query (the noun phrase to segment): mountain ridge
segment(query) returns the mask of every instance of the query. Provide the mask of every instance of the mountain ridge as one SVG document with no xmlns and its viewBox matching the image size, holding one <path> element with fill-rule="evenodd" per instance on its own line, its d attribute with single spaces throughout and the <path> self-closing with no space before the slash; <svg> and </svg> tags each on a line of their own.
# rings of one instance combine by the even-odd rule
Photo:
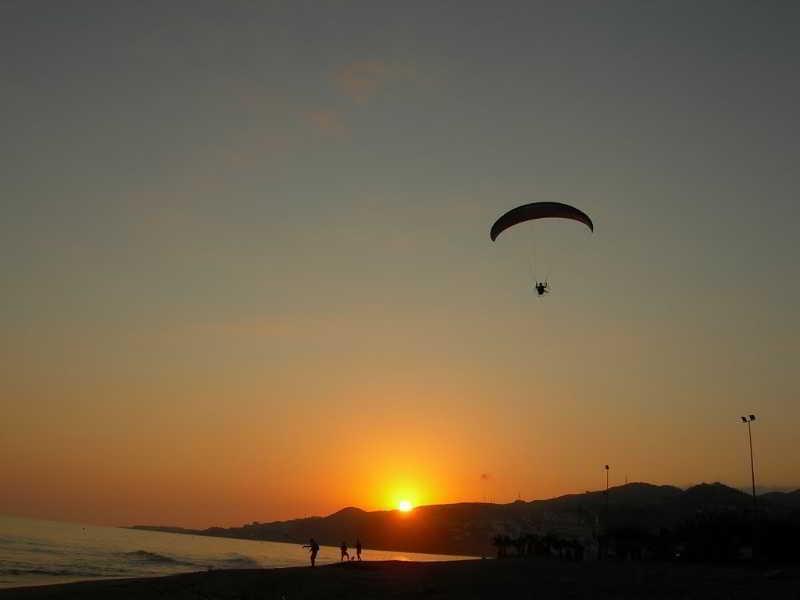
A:
<svg viewBox="0 0 800 600">
<path fill-rule="evenodd" d="M 366 511 L 356 507 L 346 507 L 329 515 L 262 523 L 256 522 L 232 528 L 211 527 L 201 530 L 173 527 L 137 525 L 130 528 L 176 533 L 295 543 L 305 543 L 311 536 L 324 545 L 338 545 L 343 539 L 351 544 L 359 537 L 367 548 L 386 550 L 461 555 L 487 555 L 493 552 L 491 540 L 496 535 L 515 535 L 528 532 L 553 533 L 572 538 L 587 538 L 596 534 L 602 526 L 637 528 L 652 531 L 673 526 L 700 513 L 719 513 L 742 514 L 752 510 L 752 495 L 717 482 L 699 484 L 683 490 L 674 486 L 635 482 L 609 488 L 607 498 L 605 490 L 563 495 L 555 498 L 499 504 L 480 502 L 468 502 L 420 506 L 407 513 L 394 510 Z M 800 489 L 792 492 L 771 492 L 758 496 L 759 509 L 772 514 L 800 519 Z"/>
</svg>

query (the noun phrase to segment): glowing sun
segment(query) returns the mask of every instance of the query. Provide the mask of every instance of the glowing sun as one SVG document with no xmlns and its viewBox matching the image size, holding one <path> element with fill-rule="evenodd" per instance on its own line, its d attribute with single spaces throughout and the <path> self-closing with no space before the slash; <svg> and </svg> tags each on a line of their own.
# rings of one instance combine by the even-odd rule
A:
<svg viewBox="0 0 800 600">
<path fill-rule="evenodd" d="M 410 501 L 406 500 L 401 500 L 398 505 L 398 509 L 403 512 L 407 512 L 411 511 L 413 507 Z"/>
</svg>

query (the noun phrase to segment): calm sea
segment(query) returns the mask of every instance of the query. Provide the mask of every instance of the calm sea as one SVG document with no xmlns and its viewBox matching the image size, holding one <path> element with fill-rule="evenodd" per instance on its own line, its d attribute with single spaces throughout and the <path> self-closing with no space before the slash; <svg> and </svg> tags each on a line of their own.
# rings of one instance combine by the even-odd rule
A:
<svg viewBox="0 0 800 600">
<path fill-rule="evenodd" d="M 252 541 L 143 531 L 0 516 L 0 587 L 37 585 L 103 578 L 155 576 L 210 569 L 301 566 L 308 564 L 308 552 L 298 544 Z M 365 560 L 404 560 L 427 561 L 452 560 L 460 557 L 368 550 L 363 553 Z M 334 562 L 339 558 L 339 549 L 323 546 L 317 560 L 319 565 Z"/>
</svg>

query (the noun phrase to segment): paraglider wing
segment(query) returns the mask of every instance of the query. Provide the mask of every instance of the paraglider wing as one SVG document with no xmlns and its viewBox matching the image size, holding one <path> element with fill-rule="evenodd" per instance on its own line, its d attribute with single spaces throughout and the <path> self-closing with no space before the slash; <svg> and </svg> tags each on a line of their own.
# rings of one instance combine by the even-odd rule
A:
<svg viewBox="0 0 800 600">
<path fill-rule="evenodd" d="M 494 224 L 491 229 L 490 236 L 493 242 L 505 230 L 512 226 L 525 221 L 546 218 L 559 218 L 575 220 L 584 224 L 593 232 L 593 222 L 589 216 L 577 208 L 559 202 L 535 202 L 514 208 L 502 215 Z"/>
</svg>

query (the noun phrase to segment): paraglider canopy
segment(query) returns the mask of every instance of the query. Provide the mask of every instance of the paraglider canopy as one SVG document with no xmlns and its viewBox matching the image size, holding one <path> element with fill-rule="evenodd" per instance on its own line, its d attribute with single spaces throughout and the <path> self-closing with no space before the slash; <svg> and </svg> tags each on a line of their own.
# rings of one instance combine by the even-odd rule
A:
<svg viewBox="0 0 800 600">
<path fill-rule="evenodd" d="M 593 222 L 587 214 L 576 208 L 566 204 L 555 202 L 535 202 L 514 208 L 502 215 L 493 225 L 490 232 L 492 242 L 505 230 L 519 223 L 532 220 L 547 218 L 558 218 L 575 220 L 584 224 L 593 232 Z"/>
</svg>

